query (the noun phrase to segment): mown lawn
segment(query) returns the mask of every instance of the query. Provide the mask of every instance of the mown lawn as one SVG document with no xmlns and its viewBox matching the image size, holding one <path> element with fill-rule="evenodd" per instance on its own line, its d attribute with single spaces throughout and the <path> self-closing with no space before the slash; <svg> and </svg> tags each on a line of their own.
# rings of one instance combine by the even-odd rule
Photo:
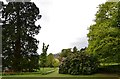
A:
<svg viewBox="0 0 120 79">
<path fill-rule="evenodd" d="M 65 79 L 63 78 L 68 79 L 119 79 L 119 75 L 117 74 L 112 74 L 114 73 L 110 74 L 104 73 L 105 74 L 99 73 L 91 75 L 75 75 L 63 74 L 59 74 L 58 72 L 58 68 L 45 68 L 44 71 L 43 70 L 42 68 L 41 71 L 32 73 L 28 72 L 30 73 L 25 73 L 21 75 L 4 75 L 2 79 Z M 42 73 L 40 72 L 45 72 L 43 73 L 53 70 L 55 71 L 47 74 L 40 74 Z"/>
<path fill-rule="evenodd" d="M 6 77 L 17 76 L 25 76 L 38 75 L 42 75 L 51 73 L 55 71 L 57 69 L 55 68 L 42 68 L 39 70 L 36 71 L 38 72 L 21 72 L 17 73 L 11 72 L 4 72 L 6 73 L 2 74 L 3 77 L 6 76 L 4 77 L 8 76 Z"/>
</svg>

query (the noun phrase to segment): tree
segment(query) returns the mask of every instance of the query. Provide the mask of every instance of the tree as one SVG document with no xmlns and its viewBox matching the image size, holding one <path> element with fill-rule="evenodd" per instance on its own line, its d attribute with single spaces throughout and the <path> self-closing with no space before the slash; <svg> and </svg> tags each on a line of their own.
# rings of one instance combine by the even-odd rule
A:
<svg viewBox="0 0 120 79">
<path fill-rule="evenodd" d="M 49 45 L 45 46 L 45 43 L 43 43 L 42 54 L 41 52 L 40 59 L 40 66 L 43 67 L 43 70 L 46 65 L 47 56 L 47 52 Z"/>
<path fill-rule="evenodd" d="M 69 49 L 62 49 L 61 54 L 60 52 L 60 57 L 67 57 L 71 52 L 72 54 L 71 49 L 72 48 L 67 48 Z"/>
<path fill-rule="evenodd" d="M 53 61 L 52 65 L 54 66 L 52 67 L 58 67 L 60 63 L 58 59 L 56 58 L 54 58 Z"/>
<path fill-rule="evenodd" d="M 3 6 L 3 2 L 1 0 L 0 3 L 0 51 L 2 51 L 2 27 L 1 29 L 2 23 L 1 25 L 2 21 L 2 17 L 1 14 L 2 16 L 2 11 L 3 7 L 1 6 Z M 0 66 L 2 66 L 2 52 L 0 52 Z M 2 67 L 0 67 L 0 72 L 2 72 Z"/>
<path fill-rule="evenodd" d="M 47 61 L 46 65 L 49 67 L 53 67 L 53 64 L 54 56 L 51 52 L 47 57 Z"/>
<path fill-rule="evenodd" d="M 119 52 L 120 48 L 120 18 L 119 20 L 120 16 L 120 1 L 118 2 L 106 2 L 105 4 L 101 4 L 99 7 L 99 9 L 96 14 L 95 24 L 90 26 L 89 31 L 88 38 L 89 38 L 88 42 L 89 40 L 89 46 L 88 44 L 87 52 L 90 53 L 98 55 L 99 59 L 100 57 L 101 62 L 120 62 L 120 50 Z"/>
<path fill-rule="evenodd" d="M 6 67 L 10 68 L 15 71 L 30 70 L 32 70 L 38 68 L 38 67 L 34 65 L 36 65 L 38 64 L 38 55 L 36 51 L 37 51 L 38 47 L 37 44 L 38 46 L 39 41 L 38 41 L 33 37 L 38 34 L 41 27 L 39 26 L 41 25 L 36 26 L 35 23 L 37 20 L 41 18 L 41 15 L 39 15 L 39 8 L 32 2 L 9 2 L 6 6 L 5 4 L 2 13 L 2 18 L 4 18 L 3 24 L 2 27 L 2 45 L 3 49 L 2 47 L 3 60 L 2 58 L 3 64 L 3 68 Z M 24 59 L 26 62 L 23 67 L 23 61 Z M 37 63 L 32 64 L 32 61 L 34 61 Z M 30 67 L 30 68 L 26 65 L 31 64 Z M 37 58 L 33 58 L 33 57 L 37 57 Z M 26 66 L 26 67 L 25 69 L 24 66 Z"/>
</svg>

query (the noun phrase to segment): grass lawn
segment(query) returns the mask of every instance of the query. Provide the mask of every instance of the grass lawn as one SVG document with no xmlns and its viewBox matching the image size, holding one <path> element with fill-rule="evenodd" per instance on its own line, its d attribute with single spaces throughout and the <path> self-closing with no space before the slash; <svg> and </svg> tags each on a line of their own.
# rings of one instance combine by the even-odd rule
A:
<svg viewBox="0 0 120 79">
<path fill-rule="evenodd" d="M 68 78 L 68 79 L 72 78 L 73 79 L 74 78 L 75 79 L 79 78 L 77 79 L 118 79 L 118 76 L 120 79 L 120 76 L 116 74 L 103 74 L 99 73 L 91 75 L 75 75 L 63 74 L 59 74 L 58 72 L 58 68 L 45 68 L 44 70 L 45 72 L 53 70 L 55 70 L 55 71 L 46 75 L 42 75 L 41 73 L 43 69 L 40 69 L 42 70 L 38 73 L 39 72 L 33 73 L 27 73 L 26 75 L 26 73 L 23 75 L 7 75 L 3 76 L 3 78 L 1 79 L 22 79 L 20 78 L 25 79 L 42 79 L 40 78 L 44 79 L 42 78 L 49 79 L 51 79 L 49 78 L 53 79 L 54 76 L 55 79 L 59 78 L 57 79 L 62 78 L 66 78 L 64 79 Z"/>
<path fill-rule="evenodd" d="M 11 72 L 4 72 L 6 73 L 1 76 L 25 76 L 30 75 L 28 76 L 33 75 L 43 75 L 41 74 L 45 73 L 49 74 L 47 73 L 52 71 L 53 72 L 57 69 L 55 68 L 39 68 L 41 69 L 36 71 L 38 72 L 21 72 L 17 73 Z"/>
</svg>

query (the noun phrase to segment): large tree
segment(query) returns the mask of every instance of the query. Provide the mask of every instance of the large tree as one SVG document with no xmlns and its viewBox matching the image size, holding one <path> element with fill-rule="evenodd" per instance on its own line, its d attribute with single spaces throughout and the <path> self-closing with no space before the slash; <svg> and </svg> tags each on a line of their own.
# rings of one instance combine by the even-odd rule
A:
<svg viewBox="0 0 120 79">
<path fill-rule="evenodd" d="M 119 52 L 120 48 L 120 2 L 107 2 L 105 3 L 100 5 L 99 8 L 99 9 L 96 14 L 95 24 L 90 26 L 89 31 L 88 37 L 89 39 L 89 43 L 88 47 L 87 52 L 95 54 L 99 56 L 101 60 L 101 61 L 112 62 L 119 62 L 120 56 L 120 50 Z"/>
<path fill-rule="evenodd" d="M 37 51 L 38 47 L 37 44 L 38 46 L 39 41 L 37 41 L 34 37 L 35 35 L 39 33 L 40 27 L 40 25 L 36 26 L 35 23 L 37 20 L 41 18 L 41 15 L 39 15 L 39 8 L 32 2 L 9 2 L 6 6 L 5 4 L 2 13 L 2 18 L 4 18 L 4 19 L 2 27 L 2 46 L 3 60 L 3 68 L 6 67 L 10 68 L 15 71 L 29 70 L 30 71 L 34 69 L 38 68 L 38 59 L 39 59 L 38 55 L 36 51 Z"/>
</svg>

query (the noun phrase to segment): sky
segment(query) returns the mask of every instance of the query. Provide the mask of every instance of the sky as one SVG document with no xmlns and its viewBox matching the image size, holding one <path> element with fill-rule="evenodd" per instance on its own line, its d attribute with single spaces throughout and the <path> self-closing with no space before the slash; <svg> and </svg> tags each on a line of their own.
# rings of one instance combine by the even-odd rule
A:
<svg viewBox="0 0 120 79">
<path fill-rule="evenodd" d="M 57 53 L 61 52 L 62 49 L 73 48 L 75 46 L 79 49 L 83 48 L 88 46 L 88 40 L 87 35 L 89 31 L 88 30 L 89 26 L 93 24 L 94 23 L 95 15 L 98 9 L 98 5 L 106 2 L 106 0 L 31 0 L 38 6 L 40 10 L 40 15 L 41 13 L 42 17 L 39 21 L 36 22 L 37 25 L 40 24 L 42 28 L 41 28 L 40 32 L 36 37 L 40 42 L 38 47 L 39 47 L 38 51 L 39 55 L 42 51 L 42 47 L 43 41 L 46 45 L 49 44 L 48 53 Z"/>
<path fill-rule="evenodd" d="M 39 34 L 35 36 L 39 42 L 37 53 L 38 51 L 39 55 L 42 51 L 42 47 L 43 41 L 46 45 L 49 44 L 48 53 L 53 53 L 53 54 L 61 52 L 62 49 L 72 48 L 75 46 L 79 49 L 83 48 L 88 46 L 88 40 L 87 35 L 89 32 L 88 28 L 94 23 L 95 15 L 98 10 L 98 5 L 106 2 L 106 0 L 30 0 L 35 3 L 40 10 L 40 14 L 42 15 L 42 18 L 36 22 L 36 25 L 38 25 L 40 24 L 42 28 L 41 29 Z M 6 0 L 1 0 L 4 1 Z"/>
</svg>

